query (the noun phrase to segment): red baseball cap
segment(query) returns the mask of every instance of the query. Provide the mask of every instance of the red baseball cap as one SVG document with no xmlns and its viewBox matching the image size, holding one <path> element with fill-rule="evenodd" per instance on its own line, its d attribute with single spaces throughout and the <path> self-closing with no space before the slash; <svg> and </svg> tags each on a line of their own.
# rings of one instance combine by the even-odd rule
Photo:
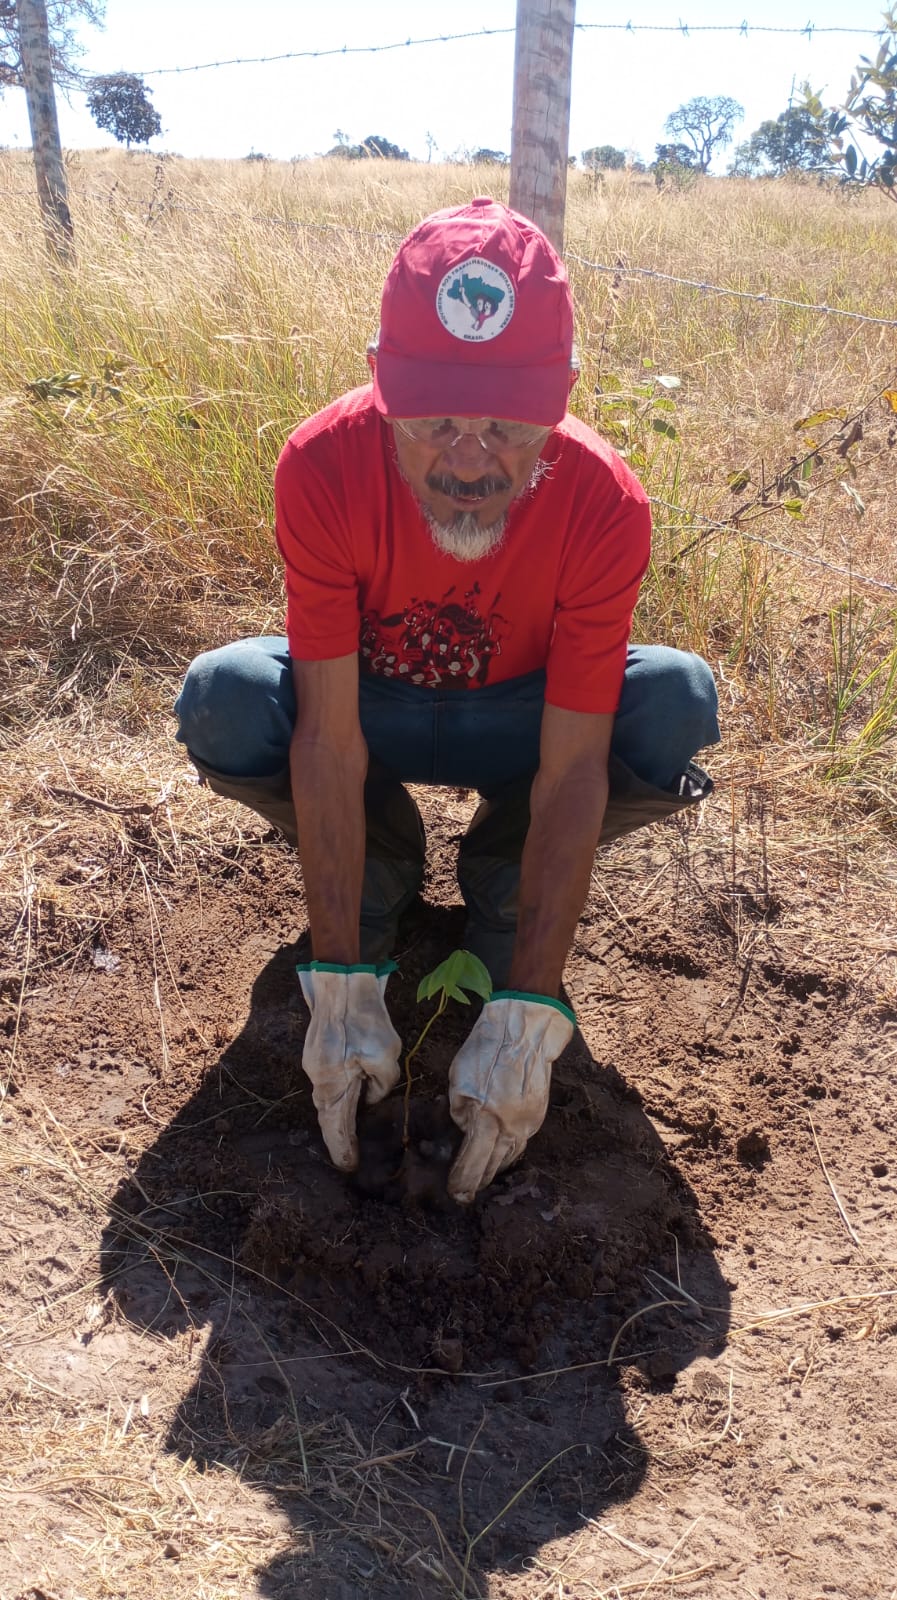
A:
<svg viewBox="0 0 897 1600">
<path fill-rule="evenodd" d="M 573 305 L 565 267 L 548 239 L 530 220 L 485 196 L 461 206 L 437 212 L 422 221 L 400 246 L 384 285 L 374 380 L 374 401 L 381 414 L 402 418 L 437 416 L 493 417 L 548 426 L 559 424 L 567 410 L 573 342 Z"/>
</svg>

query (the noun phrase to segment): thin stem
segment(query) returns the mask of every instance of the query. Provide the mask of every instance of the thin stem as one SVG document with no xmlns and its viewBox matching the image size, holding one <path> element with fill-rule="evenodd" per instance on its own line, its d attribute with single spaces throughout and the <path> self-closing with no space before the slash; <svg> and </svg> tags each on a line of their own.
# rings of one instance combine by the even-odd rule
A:
<svg viewBox="0 0 897 1600">
<path fill-rule="evenodd" d="M 403 1149 L 407 1149 L 410 1142 L 410 1106 L 412 1083 L 411 1063 L 421 1047 L 432 1025 L 446 1008 L 448 998 L 447 991 L 443 988 L 438 1007 L 423 1028 L 415 1043 L 406 1055 L 405 1062 L 406 1081 L 404 1095 L 403 1140 Z"/>
</svg>

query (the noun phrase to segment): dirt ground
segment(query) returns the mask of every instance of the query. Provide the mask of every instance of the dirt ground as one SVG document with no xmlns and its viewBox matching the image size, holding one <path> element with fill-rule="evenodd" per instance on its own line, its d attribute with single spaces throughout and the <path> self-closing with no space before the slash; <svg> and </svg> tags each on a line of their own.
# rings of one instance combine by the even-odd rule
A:
<svg viewBox="0 0 897 1600">
<path fill-rule="evenodd" d="M 861 893 L 853 868 L 775 860 L 775 819 L 746 815 L 763 850 L 737 855 L 723 795 L 698 820 L 672 821 L 603 852 L 566 978 L 580 1028 L 554 1071 L 550 1115 L 521 1163 L 463 1213 L 443 1196 L 451 1138 L 443 1096 L 449 1059 L 475 1014 L 454 1009 L 431 1034 L 418 1063 L 411 1181 L 396 1182 L 396 1113 L 388 1108 L 365 1122 L 363 1171 L 353 1183 L 328 1166 L 299 1062 L 307 1016 L 293 969 L 305 948 L 301 881 L 289 850 L 260 829 L 204 864 L 124 898 L 74 962 L 2 991 L 12 1081 L 4 1108 L 4 1216 L 0 1293 L 4 1459 L 0 1465 L 0 1595 L 5 1600 L 286 1596 L 548 1600 L 673 1593 L 713 1600 L 887 1600 L 897 1595 L 897 1506 L 893 1444 L 897 1397 L 897 1147 L 894 1136 L 897 1012 L 880 963 L 894 952 L 893 928 L 847 936 L 843 892 Z M 438 790 L 420 794 L 433 863 L 423 902 L 407 915 L 388 1003 L 407 1044 L 427 1013 L 414 1004 L 418 979 L 463 939 L 452 857 L 472 799 Z M 145 818 L 126 823 L 137 860 Z"/>
</svg>

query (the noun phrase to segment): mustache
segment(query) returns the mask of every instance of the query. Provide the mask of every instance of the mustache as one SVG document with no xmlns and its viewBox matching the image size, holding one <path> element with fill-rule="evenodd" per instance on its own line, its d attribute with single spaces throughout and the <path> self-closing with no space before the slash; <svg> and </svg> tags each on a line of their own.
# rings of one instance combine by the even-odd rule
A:
<svg viewBox="0 0 897 1600">
<path fill-rule="evenodd" d="M 461 480 L 450 474 L 431 473 L 426 479 L 427 486 L 432 492 L 444 494 L 450 498 L 485 499 L 497 493 L 507 492 L 511 487 L 511 481 L 500 475 L 489 474 L 471 482 Z"/>
</svg>

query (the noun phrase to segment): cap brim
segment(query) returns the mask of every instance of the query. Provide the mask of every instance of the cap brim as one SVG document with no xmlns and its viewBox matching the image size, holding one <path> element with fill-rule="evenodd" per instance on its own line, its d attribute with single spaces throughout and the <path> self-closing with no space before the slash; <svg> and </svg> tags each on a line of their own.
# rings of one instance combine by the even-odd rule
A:
<svg viewBox="0 0 897 1600">
<path fill-rule="evenodd" d="M 528 367 L 481 366 L 415 361 L 381 352 L 376 357 L 373 388 L 375 406 L 384 415 L 402 418 L 439 416 L 492 417 L 547 427 L 557 426 L 566 414 L 571 372 L 567 361 L 555 361 L 548 365 Z"/>
</svg>

